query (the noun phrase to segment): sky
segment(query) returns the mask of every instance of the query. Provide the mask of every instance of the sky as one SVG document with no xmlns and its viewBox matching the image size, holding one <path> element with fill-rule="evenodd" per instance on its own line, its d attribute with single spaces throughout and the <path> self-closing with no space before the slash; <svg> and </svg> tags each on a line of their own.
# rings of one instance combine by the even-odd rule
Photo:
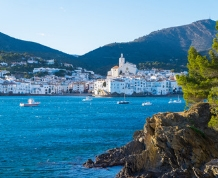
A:
<svg viewBox="0 0 218 178">
<path fill-rule="evenodd" d="M 166 28 L 184 25 L 200 20 L 207 19 L 218 20 L 218 0 L 0 0 L 0 32 L 18 39 L 35 42 L 69 54 L 82 55 L 102 46 L 112 43 L 129 42 L 140 37 L 147 35 L 154 31 L 160 30 Z"/>
</svg>

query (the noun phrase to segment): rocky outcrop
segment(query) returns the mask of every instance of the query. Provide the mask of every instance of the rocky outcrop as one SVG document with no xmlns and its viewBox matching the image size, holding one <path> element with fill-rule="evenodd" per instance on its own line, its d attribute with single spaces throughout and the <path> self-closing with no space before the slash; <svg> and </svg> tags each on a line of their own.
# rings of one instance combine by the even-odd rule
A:
<svg viewBox="0 0 218 178">
<path fill-rule="evenodd" d="M 135 132 L 133 141 L 122 147 L 110 150 L 106 153 L 96 157 L 96 161 L 89 160 L 83 165 L 87 167 L 104 167 L 118 165 L 124 165 L 123 169 L 120 172 L 116 177 L 161 177 L 165 178 L 170 177 L 200 177 L 198 178 L 207 177 L 218 177 L 218 133 L 212 129 L 207 127 L 207 124 L 211 117 L 210 109 L 208 103 L 200 103 L 193 106 L 190 110 L 179 113 L 159 113 L 147 119 L 143 130 Z"/>
<path fill-rule="evenodd" d="M 130 155 L 136 154 L 140 154 L 143 150 L 145 150 L 145 144 L 138 141 L 133 141 L 120 148 L 115 148 L 107 151 L 107 153 L 102 154 L 98 156 L 96 156 L 96 161 L 94 162 L 90 159 L 85 163 L 83 164 L 84 166 L 89 168 L 98 167 L 108 167 L 113 166 L 124 165 Z"/>
</svg>

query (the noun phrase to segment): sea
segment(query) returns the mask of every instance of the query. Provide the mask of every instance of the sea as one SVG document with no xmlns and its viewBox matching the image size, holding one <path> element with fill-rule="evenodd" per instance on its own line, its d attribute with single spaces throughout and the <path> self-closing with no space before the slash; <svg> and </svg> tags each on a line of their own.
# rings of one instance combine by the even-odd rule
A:
<svg viewBox="0 0 218 178">
<path fill-rule="evenodd" d="M 184 111 L 185 103 L 181 97 L 183 103 L 172 104 L 168 104 L 169 99 L 177 99 L 177 96 L 169 97 L 125 97 L 131 103 L 118 105 L 117 101 L 124 99 L 117 97 L 94 97 L 92 101 L 87 102 L 81 101 L 86 97 L 82 96 L 32 96 L 35 101 L 42 102 L 38 107 L 20 107 L 19 102 L 26 102 L 31 97 L 25 96 L 0 96 L 0 177 L 13 177 L 54 178 L 58 177 L 62 178 L 66 177 L 73 178 L 113 178 L 123 168 L 120 166 L 105 168 L 93 168 L 91 169 L 83 167 L 83 163 L 88 159 L 95 160 L 95 156 L 104 153 L 108 150 L 116 147 L 120 147 L 131 141 L 135 131 L 143 129 L 146 119 L 156 113 L 163 112 L 175 112 Z M 153 104 L 149 106 L 141 106 L 144 101 L 149 101 Z"/>
</svg>

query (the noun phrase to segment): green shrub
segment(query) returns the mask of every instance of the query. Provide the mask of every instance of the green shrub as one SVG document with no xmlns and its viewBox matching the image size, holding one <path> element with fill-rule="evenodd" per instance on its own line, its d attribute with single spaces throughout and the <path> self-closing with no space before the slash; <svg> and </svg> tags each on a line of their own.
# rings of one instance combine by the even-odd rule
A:
<svg viewBox="0 0 218 178">
<path fill-rule="evenodd" d="M 208 127 L 212 127 L 213 129 L 218 130 L 218 117 L 216 116 L 212 116 L 208 124 Z"/>
</svg>

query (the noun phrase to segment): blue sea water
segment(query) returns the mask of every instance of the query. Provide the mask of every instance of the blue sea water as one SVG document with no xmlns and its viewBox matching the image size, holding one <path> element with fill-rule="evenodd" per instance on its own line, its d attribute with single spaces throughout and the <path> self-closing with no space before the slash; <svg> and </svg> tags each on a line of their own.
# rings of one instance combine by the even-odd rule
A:
<svg viewBox="0 0 218 178">
<path fill-rule="evenodd" d="M 184 110 L 185 105 L 184 101 L 180 104 L 168 104 L 170 97 L 133 97 L 125 98 L 131 103 L 126 105 L 119 105 L 115 103 L 123 98 L 95 98 L 90 102 L 81 102 L 84 97 L 68 96 L 41 96 L 33 97 L 35 101 L 41 102 L 41 105 L 37 107 L 20 107 L 19 102 L 27 102 L 29 97 L 17 96 L 0 97 L 0 177 L 70 177 L 93 178 L 109 178 L 114 177 L 120 171 L 121 167 L 91 169 L 85 168 L 81 165 L 89 158 L 94 160 L 96 155 L 103 153 L 109 149 L 122 146 L 132 140 L 133 133 L 137 130 L 142 130 L 147 117 L 151 117 L 154 113 L 171 111 L 175 112 Z M 154 104 L 150 106 L 142 106 L 141 104 L 146 101 L 150 101 Z M 176 97 L 171 99 L 178 99 Z"/>
</svg>

